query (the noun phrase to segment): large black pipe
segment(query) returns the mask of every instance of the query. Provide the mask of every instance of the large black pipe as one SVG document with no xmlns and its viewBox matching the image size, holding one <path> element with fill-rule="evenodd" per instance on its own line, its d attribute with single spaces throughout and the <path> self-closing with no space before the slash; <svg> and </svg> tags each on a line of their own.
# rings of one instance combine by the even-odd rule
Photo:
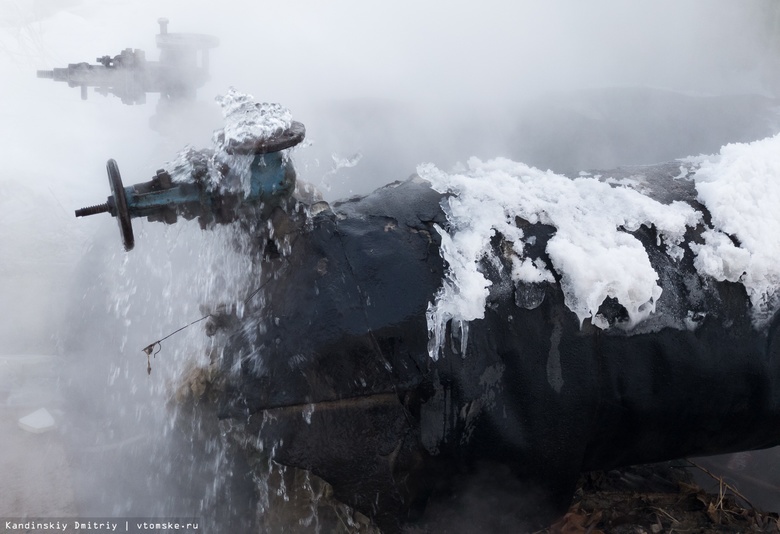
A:
<svg viewBox="0 0 780 534">
<path fill-rule="evenodd" d="M 260 301 L 229 334 L 222 365 L 229 382 L 222 403 L 222 414 L 244 424 L 241 431 L 264 441 L 277 462 L 313 471 L 333 486 L 336 497 L 371 517 L 386 533 L 424 512 L 426 500 L 444 480 L 467 477 L 488 465 L 508 468 L 520 486 L 515 512 L 528 520 L 527 528 L 545 524 L 567 509 L 577 476 L 581 471 L 773 446 L 780 443 L 780 345 L 777 319 L 758 330 L 752 323 L 748 296 L 740 284 L 716 281 L 697 274 L 688 243 L 699 241 L 704 225 L 688 230 L 684 258 L 678 263 L 665 254 L 652 228 L 641 228 L 633 234 L 643 243 L 664 291 L 654 319 L 632 332 L 619 327 L 625 312 L 617 302 L 605 302 L 601 311 L 613 325 L 604 331 L 586 322 L 583 326 L 565 304 L 558 282 L 535 287 L 514 283 L 495 265 L 482 265 L 493 284 L 484 319 L 471 321 L 466 354 L 460 354 L 458 341 L 447 342 L 439 360 L 430 359 L 425 311 L 441 286 L 445 270 L 434 225 L 448 224 L 440 207 L 441 196 L 418 178 L 385 187 L 366 197 L 338 204 L 307 221 L 301 216 L 284 216 L 290 254 L 278 254 L 278 246 L 264 246 L 265 271 L 278 274 L 266 281 Z M 680 166 L 675 164 L 644 169 L 664 194 L 693 203 L 693 189 L 672 181 Z M 545 247 L 555 227 L 526 224 L 523 232 L 537 237 L 529 256 L 545 258 Z M 501 248 L 500 235 L 492 243 Z"/>
</svg>

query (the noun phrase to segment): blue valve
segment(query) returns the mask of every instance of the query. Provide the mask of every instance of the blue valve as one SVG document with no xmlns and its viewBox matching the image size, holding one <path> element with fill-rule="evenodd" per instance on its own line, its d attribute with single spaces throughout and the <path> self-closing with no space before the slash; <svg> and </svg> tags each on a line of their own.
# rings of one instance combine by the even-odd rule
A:
<svg viewBox="0 0 780 534">
<path fill-rule="evenodd" d="M 247 191 L 225 191 L 211 187 L 205 182 L 205 167 L 193 162 L 193 174 L 188 181 L 174 182 L 168 172 L 160 170 L 151 181 L 124 187 L 117 163 L 111 158 L 107 163 L 107 171 L 111 195 L 104 204 L 75 210 L 76 218 L 107 212 L 116 217 L 125 250 L 130 251 L 135 246 L 131 219 L 146 216 L 148 220 L 174 224 L 179 216 L 189 220 L 197 217 L 203 228 L 215 223 L 224 224 L 245 216 L 266 216 L 292 194 L 295 187 L 296 176 L 292 163 L 283 151 L 300 143 L 306 135 L 303 124 L 293 121 L 290 127 L 279 134 L 266 138 L 251 139 L 239 144 L 227 144 L 225 151 L 233 155 L 254 155 L 249 168 L 249 186 Z"/>
</svg>

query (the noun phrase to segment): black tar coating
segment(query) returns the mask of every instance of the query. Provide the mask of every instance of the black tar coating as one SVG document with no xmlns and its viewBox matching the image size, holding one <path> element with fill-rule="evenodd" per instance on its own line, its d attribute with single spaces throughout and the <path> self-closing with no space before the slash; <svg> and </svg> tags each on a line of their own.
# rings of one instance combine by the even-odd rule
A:
<svg viewBox="0 0 780 534">
<path fill-rule="evenodd" d="M 492 466 L 510 470 L 521 489 L 514 509 L 494 512 L 515 514 L 525 527 L 543 526 L 566 510 L 580 471 L 772 446 L 780 443 L 780 347 L 777 317 L 759 332 L 751 324 L 748 298 L 742 285 L 716 282 L 696 274 L 688 246 L 680 263 L 668 258 L 653 229 L 642 227 L 633 234 L 644 243 L 663 290 L 655 317 L 632 332 L 624 328 L 625 311 L 616 301 L 606 300 L 601 310 L 612 326 L 604 331 L 578 319 L 565 305 L 558 283 L 534 287 L 510 282 L 508 259 L 500 266 L 483 264 L 483 271 L 493 283 L 484 319 L 471 321 L 466 355 L 459 354 L 459 341 L 447 342 L 438 361 L 429 358 L 426 310 L 442 283 L 446 267 L 439 253 L 440 238 L 432 224 L 447 225 L 438 194 L 417 178 L 383 187 L 366 197 L 349 200 L 314 216 L 309 227 L 298 230 L 288 256 L 268 262 L 280 275 L 264 289 L 264 305 L 255 307 L 230 336 L 225 349 L 224 369 L 236 369 L 221 408 L 224 416 L 247 422 L 249 434 L 259 434 L 268 448 L 276 442 L 275 461 L 310 470 L 332 484 L 336 497 L 371 517 L 385 532 L 399 531 L 403 522 L 421 519 L 429 496 L 440 495 L 451 479 L 462 480 Z M 642 168 L 651 189 L 678 192 L 676 197 L 695 205 L 693 188 L 669 181 L 680 172 L 678 164 Z M 517 220 L 526 234 L 538 237 L 525 253 L 546 260 L 545 245 L 556 229 Z M 685 242 L 701 241 L 702 225 L 689 231 Z M 491 242 L 499 253 L 506 245 L 498 235 Z M 309 421 L 302 414 L 314 404 Z"/>
</svg>

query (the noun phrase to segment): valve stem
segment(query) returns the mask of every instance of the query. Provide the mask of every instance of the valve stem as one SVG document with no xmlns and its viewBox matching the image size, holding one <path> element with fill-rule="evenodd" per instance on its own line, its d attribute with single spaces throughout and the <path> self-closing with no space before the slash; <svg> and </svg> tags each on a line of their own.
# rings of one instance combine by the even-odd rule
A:
<svg viewBox="0 0 780 534">
<path fill-rule="evenodd" d="M 108 203 L 104 203 L 104 204 L 87 207 L 81 209 L 75 210 L 75 217 L 81 217 L 93 215 L 110 211 L 110 207 Z"/>
</svg>

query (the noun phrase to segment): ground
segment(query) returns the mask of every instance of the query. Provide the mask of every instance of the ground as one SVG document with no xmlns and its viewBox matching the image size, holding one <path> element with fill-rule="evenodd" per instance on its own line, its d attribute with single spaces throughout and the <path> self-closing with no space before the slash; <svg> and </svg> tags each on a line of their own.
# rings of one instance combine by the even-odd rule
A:
<svg viewBox="0 0 780 534">
<path fill-rule="evenodd" d="M 588 473 L 581 478 L 572 506 L 562 520 L 539 534 L 651 534 L 665 533 L 692 534 L 761 532 L 765 533 L 780 532 L 780 520 L 777 513 L 765 513 L 755 508 L 743 498 L 738 496 L 739 490 L 716 477 L 719 488 L 717 493 L 708 493 L 694 482 L 689 461 L 677 462 L 634 467 L 606 472 Z"/>
</svg>

